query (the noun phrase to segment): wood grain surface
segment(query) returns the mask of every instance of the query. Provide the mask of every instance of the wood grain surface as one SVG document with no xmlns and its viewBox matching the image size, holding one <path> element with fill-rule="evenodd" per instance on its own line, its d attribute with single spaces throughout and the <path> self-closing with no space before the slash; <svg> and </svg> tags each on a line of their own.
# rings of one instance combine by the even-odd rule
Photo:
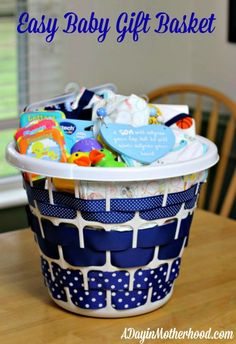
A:
<svg viewBox="0 0 236 344">
<path fill-rule="evenodd" d="M 236 343 L 236 222 L 201 210 L 197 209 L 191 231 L 189 244 L 184 253 L 180 274 L 175 285 L 174 293 L 170 301 L 160 309 L 145 315 L 130 318 L 114 319 L 99 319 L 83 317 L 69 313 L 55 305 L 50 299 L 44 286 L 40 271 L 38 251 L 30 230 L 22 230 L 0 235 L 0 250 L 1 254 L 0 267 L 0 344 L 18 343 L 47 344 L 55 343 L 59 344 L 88 343 L 139 343 L 139 340 L 120 340 L 125 327 L 131 327 L 137 330 L 155 329 L 162 328 L 166 330 L 173 328 L 180 330 L 208 330 L 211 326 L 212 330 L 234 330 L 235 339 L 227 342 Z M 189 342 L 186 340 L 163 340 L 164 343 Z M 148 340 L 144 343 L 158 343 L 162 340 Z M 197 340 L 193 342 L 210 343 L 206 340 Z"/>
</svg>

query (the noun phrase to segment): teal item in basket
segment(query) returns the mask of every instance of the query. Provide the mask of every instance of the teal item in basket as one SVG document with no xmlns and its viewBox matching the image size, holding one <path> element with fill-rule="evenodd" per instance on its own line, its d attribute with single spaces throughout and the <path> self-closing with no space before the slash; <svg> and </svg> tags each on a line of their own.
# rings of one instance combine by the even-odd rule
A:
<svg viewBox="0 0 236 344">
<path fill-rule="evenodd" d="M 59 124 L 63 131 L 66 143 L 66 145 L 68 152 L 71 152 L 72 147 L 79 141 L 83 139 L 88 139 L 93 138 L 93 132 L 94 131 L 90 130 L 94 123 L 93 121 L 81 120 L 64 119 L 59 122 Z"/>
<path fill-rule="evenodd" d="M 150 125 L 138 127 L 134 127 L 130 125 L 120 124 L 113 124 L 109 123 L 101 126 L 101 134 L 103 139 L 108 146 L 113 150 L 121 154 L 140 162 L 144 164 L 149 164 L 155 161 L 164 156 L 171 151 L 174 146 L 175 142 L 175 135 L 171 129 L 163 125 L 152 126 Z"/>
<path fill-rule="evenodd" d="M 37 111 L 33 112 L 26 112 L 21 114 L 20 117 L 20 128 L 28 126 L 31 122 L 35 121 L 39 121 L 45 119 L 53 119 L 58 122 L 65 118 L 65 114 L 63 112 L 59 111 Z"/>
</svg>

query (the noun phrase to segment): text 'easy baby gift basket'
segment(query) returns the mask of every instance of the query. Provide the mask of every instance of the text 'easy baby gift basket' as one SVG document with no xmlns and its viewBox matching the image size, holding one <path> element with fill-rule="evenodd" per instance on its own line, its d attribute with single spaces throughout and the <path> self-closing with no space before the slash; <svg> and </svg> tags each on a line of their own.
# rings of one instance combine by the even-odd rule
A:
<svg viewBox="0 0 236 344">
<path fill-rule="evenodd" d="M 75 313 L 91 316 L 116 318 L 137 315 L 157 309 L 168 301 L 172 294 L 175 280 L 178 276 L 183 251 L 188 242 L 189 232 L 194 211 L 202 183 L 206 181 L 207 170 L 217 162 L 218 156 L 216 146 L 208 140 L 198 136 L 197 138 L 207 146 L 205 155 L 191 160 L 152 167 L 108 168 L 102 169 L 98 167 L 91 168 L 81 167 L 72 164 L 39 160 L 18 153 L 13 142 L 9 145 L 7 151 L 7 160 L 22 171 L 40 175 L 42 179 L 34 180 L 24 177 L 24 185 L 28 198 L 28 218 L 40 252 L 43 276 L 51 298 L 60 306 Z M 57 179 L 72 183 L 74 192 L 58 191 L 54 184 Z"/>
</svg>

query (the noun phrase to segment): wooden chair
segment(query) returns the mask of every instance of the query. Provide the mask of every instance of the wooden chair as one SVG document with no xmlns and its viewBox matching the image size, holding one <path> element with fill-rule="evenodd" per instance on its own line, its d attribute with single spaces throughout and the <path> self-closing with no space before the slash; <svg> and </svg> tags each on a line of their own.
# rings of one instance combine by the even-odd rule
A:
<svg viewBox="0 0 236 344">
<path fill-rule="evenodd" d="M 214 181 L 214 185 L 212 188 L 211 193 L 206 206 L 207 190 L 210 183 L 207 183 L 202 190 L 199 201 L 199 207 L 215 212 L 217 211 L 221 196 L 224 191 L 222 188 L 227 167 L 228 164 L 234 137 L 236 117 L 236 105 L 233 101 L 223 94 L 213 89 L 201 86 L 188 84 L 178 84 L 169 86 L 162 87 L 148 93 L 147 96 L 150 102 L 155 103 L 168 103 L 171 97 L 170 103 L 183 104 L 188 104 L 187 97 L 190 97 L 192 103 L 193 101 L 193 116 L 196 122 L 196 129 L 198 134 L 202 133 L 203 116 L 204 106 L 204 101 L 210 106 L 210 110 L 207 111 L 210 113 L 208 128 L 205 134 L 209 139 L 215 142 L 217 137 L 218 121 L 221 107 L 224 106 L 224 111 L 230 114 L 226 128 L 225 135 L 221 139 L 220 146 L 218 143 L 218 147 L 220 155 L 220 161 L 216 167 Z M 218 213 L 228 217 L 235 198 L 236 182 L 236 174 L 235 172 L 226 196 L 224 199 L 223 204 Z M 173 102 L 173 98 L 177 96 L 178 101 Z M 210 171 L 210 176 L 213 174 Z"/>
</svg>

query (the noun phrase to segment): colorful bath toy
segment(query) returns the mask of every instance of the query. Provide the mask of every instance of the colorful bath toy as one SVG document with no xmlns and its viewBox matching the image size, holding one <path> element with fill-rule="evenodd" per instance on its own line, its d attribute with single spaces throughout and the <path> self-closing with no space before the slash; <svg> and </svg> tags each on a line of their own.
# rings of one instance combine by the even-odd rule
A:
<svg viewBox="0 0 236 344">
<path fill-rule="evenodd" d="M 65 192 L 74 193 L 74 191 L 75 185 L 74 180 L 70 180 L 57 178 L 53 178 L 53 183 L 57 191 Z"/>
<path fill-rule="evenodd" d="M 91 162 L 89 157 L 89 153 L 79 152 L 75 152 L 69 157 L 68 161 L 69 163 L 73 163 L 79 166 L 91 166 Z"/>
<path fill-rule="evenodd" d="M 74 144 L 72 148 L 71 149 L 71 154 L 78 152 L 91 152 L 93 149 L 100 150 L 102 149 L 102 146 L 96 139 L 92 138 L 85 138 L 87 139 L 83 139 Z"/>
<path fill-rule="evenodd" d="M 76 152 L 71 155 L 68 160 L 69 163 L 74 163 L 79 166 L 90 166 L 95 164 L 105 157 L 105 156 L 101 151 L 97 150 L 93 150 L 90 152 Z"/>
<path fill-rule="evenodd" d="M 96 163 L 94 159 L 94 165 L 100 167 L 126 167 L 126 164 L 123 162 L 117 161 L 115 160 L 116 158 L 114 154 L 108 150 L 106 149 L 101 149 L 99 152 L 103 154 L 99 157 L 100 156 L 97 156 L 96 161 Z"/>
</svg>

